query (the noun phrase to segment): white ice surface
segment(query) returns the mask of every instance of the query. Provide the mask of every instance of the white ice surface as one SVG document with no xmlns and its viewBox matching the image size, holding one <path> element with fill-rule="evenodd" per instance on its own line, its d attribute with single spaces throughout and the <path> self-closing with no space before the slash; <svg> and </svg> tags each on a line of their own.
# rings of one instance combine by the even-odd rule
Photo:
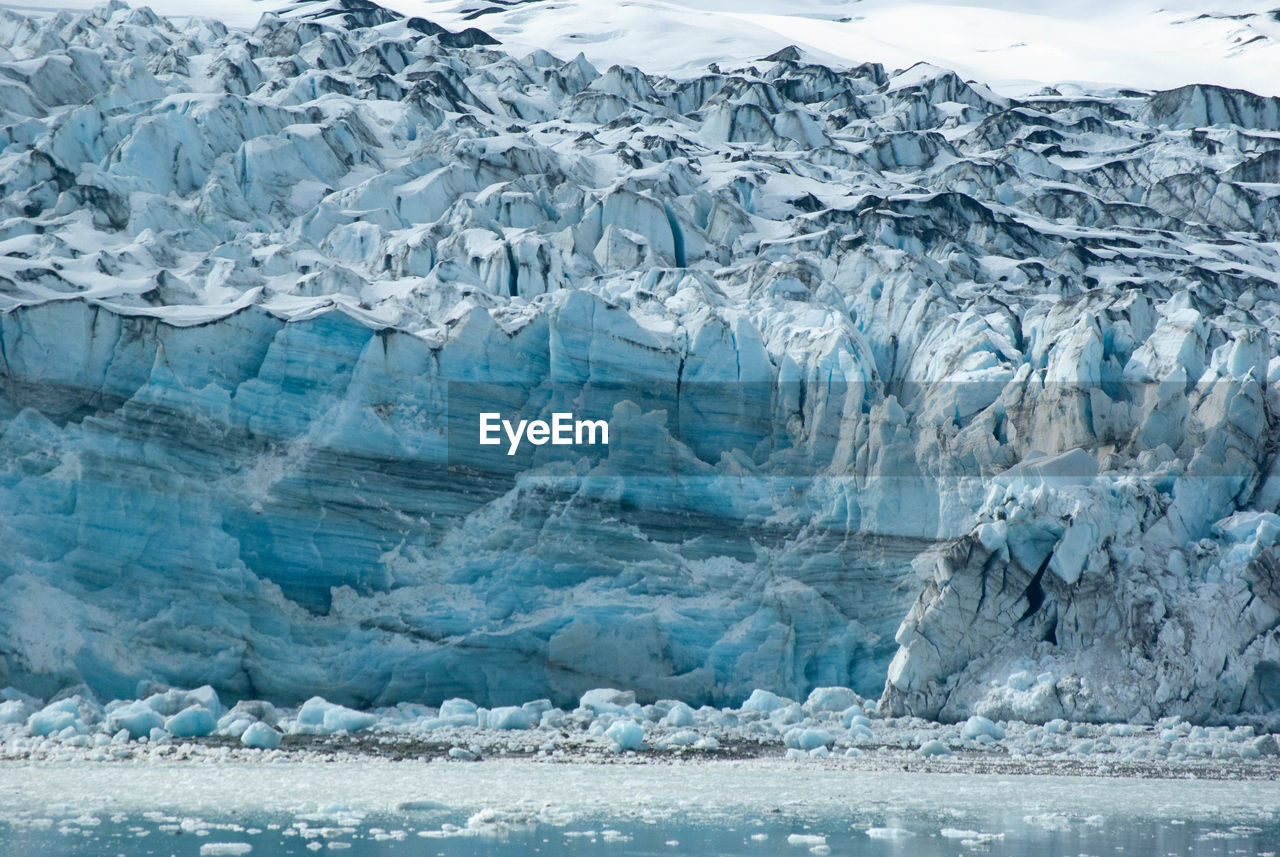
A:
<svg viewBox="0 0 1280 857">
<path fill-rule="evenodd" d="M 433 801 L 455 810 L 551 806 L 572 814 L 666 814 L 698 816 L 801 808 L 812 813 L 888 807 L 901 812 L 985 811 L 995 806 L 1029 812 L 1124 814 L 1141 817 L 1222 820 L 1237 816 L 1260 817 L 1280 812 L 1280 783 L 1176 780 L 876 772 L 775 761 L 713 762 L 671 765 L 551 764 L 497 759 L 477 764 L 372 761 L 296 762 L 253 764 L 7 764 L 0 767 L 0 817 L 53 804 L 75 803 L 79 809 L 127 812 L 177 807 L 187 812 L 296 812 L 340 803 L 353 813 L 394 812 L 401 806 Z"/>
<path fill-rule="evenodd" d="M 388 0 L 382 5 L 459 30 L 473 25 L 493 34 L 514 54 L 540 47 L 567 58 L 581 52 L 602 68 L 615 63 L 632 64 L 651 73 L 696 74 L 710 64 L 752 61 L 789 44 L 800 45 L 822 61 L 852 63 L 871 61 L 902 69 L 924 60 L 984 81 L 1009 96 L 1051 84 L 1115 85 L 1159 89 L 1194 83 L 1212 83 L 1280 95 L 1280 22 L 1267 15 L 1275 0 L 1177 0 L 1165 4 L 1150 0 L 1088 1 L 1073 3 L 1003 0 L 864 0 L 856 3 L 843 0 L 676 0 L 569 0 L 516 3 L 504 12 L 467 17 L 494 4 L 480 0 Z M 263 12 L 287 6 L 271 0 L 217 0 L 199 5 L 198 14 L 218 18 L 232 26 L 253 27 Z M 96 0 L 30 0 L 7 5 L 15 9 L 88 9 Z M 163 15 L 192 15 L 192 5 L 181 0 L 156 0 L 147 5 Z"/>
</svg>

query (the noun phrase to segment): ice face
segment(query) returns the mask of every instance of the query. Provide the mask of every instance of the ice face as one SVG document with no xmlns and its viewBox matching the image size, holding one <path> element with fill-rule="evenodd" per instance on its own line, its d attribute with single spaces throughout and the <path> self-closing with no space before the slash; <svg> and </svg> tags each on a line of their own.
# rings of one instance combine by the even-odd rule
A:
<svg viewBox="0 0 1280 857">
<path fill-rule="evenodd" d="M 759 710 L 786 722 L 876 696 L 886 712 L 1000 719 L 1264 716 L 1280 707 L 1274 436 L 1277 402 L 1275 100 L 1209 86 L 1080 97 L 1053 91 L 1015 102 L 936 67 L 831 69 L 793 53 L 680 81 L 538 53 L 522 58 L 377 8 L 265 18 L 250 34 L 196 19 L 180 24 L 114 3 L 86 15 L 0 16 L 4 52 L 0 320 L 0 680 L 46 696 L 83 682 L 105 697 L 129 698 L 141 677 L 296 704 L 317 695 L 306 729 L 359 729 L 352 707 L 462 697 L 498 707 L 544 696 L 569 709 L 585 690 L 607 684 L 653 698 L 736 704 L 760 687 Z M 548 418 L 570 403 L 608 421 L 616 440 L 580 457 L 528 445 L 507 465 L 468 443 L 481 410 Z M 127 731 L 208 726 L 186 707 L 112 712 Z M 33 712 L 49 730 L 79 712 Z"/>
</svg>

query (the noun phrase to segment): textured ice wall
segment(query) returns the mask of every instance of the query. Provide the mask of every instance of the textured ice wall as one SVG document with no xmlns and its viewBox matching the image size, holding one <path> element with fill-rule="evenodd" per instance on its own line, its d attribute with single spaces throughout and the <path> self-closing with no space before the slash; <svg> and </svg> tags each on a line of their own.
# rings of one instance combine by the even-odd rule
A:
<svg viewBox="0 0 1280 857">
<path fill-rule="evenodd" d="M 676 81 L 539 54 L 516 60 L 465 34 L 350 2 L 345 11 L 306 6 L 244 34 L 199 19 L 184 27 L 116 4 L 86 16 L 0 17 L 0 188 L 0 680 L 46 694 L 83 680 L 103 694 L 128 697 L 141 677 L 290 701 L 317 693 L 351 704 L 464 696 L 497 704 L 616 683 L 649 695 L 736 703 L 756 685 L 799 696 L 814 685 L 851 684 L 892 710 L 952 718 L 976 709 L 1029 718 L 1262 715 L 1280 708 L 1275 450 L 1280 121 L 1276 100 L 1211 87 L 1008 102 L 941 69 L 823 68 L 787 51 L 747 68 Z M 534 409 L 604 389 L 637 391 L 610 413 L 628 441 L 580 462 L 546 455 L 513 471 L 449 442 L 460 391 L 488 391 Z"/>
</svg>

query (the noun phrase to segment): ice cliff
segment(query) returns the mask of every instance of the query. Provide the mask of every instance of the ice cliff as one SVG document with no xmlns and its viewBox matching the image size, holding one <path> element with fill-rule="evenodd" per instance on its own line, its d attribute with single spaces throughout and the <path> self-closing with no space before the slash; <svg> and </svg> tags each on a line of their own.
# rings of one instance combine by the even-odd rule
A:
<svg viewBox="0 0 1280 857">
<path fill-rule="evenodd" d="M 609 684 L 693 702 L 737 703 L 758 686 L 801 698 L 814 686 L 845 685 L 880 698 L 882 711 L 936 717 L 1225 720 L 1280 710 L 1280 350 L 1280 100 L 1209 86 L 1007 100 L 940 68 L 822 67 L 793 50 L 681 81 L 539 53 L 513 58 L 480 29 L 454 32 L 356 0 L 267 15 L 251 33 L 196 18 L 181 23 L 114 3 L 86 15 L 0 16 L 0 681 L 44 696 L 82 682 L 104 696 L 130 697 L 142 678 L 294 703 L 316 694 L 354 706 L 463 696 L 494 706 Z M 493 403 L 529 414 L 575 403 L 608 415 L 624 440 L 592 456 L 537 454 L 509 465 L 464 442 L 477 411 Z"/>
</svg>

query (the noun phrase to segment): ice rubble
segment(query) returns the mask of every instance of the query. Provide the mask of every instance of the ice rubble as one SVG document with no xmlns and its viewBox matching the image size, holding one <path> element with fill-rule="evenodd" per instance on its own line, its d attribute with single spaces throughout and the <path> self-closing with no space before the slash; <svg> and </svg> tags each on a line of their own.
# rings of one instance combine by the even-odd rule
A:
<svg viewBox="0 0 1280 857">
<path fill-rule="evenodd" d="M 188 762 L 269 759 L 302 762 L 317 756 L 438 759 L 461 762 L 507 757 L 606 762 L 646 759 L 782 758 L 809 761 L 828 759 L 863 769 L 926 763 L 936 769 L 1142 774 L 1161 776 L 1200 775 L 1259 778 L 1274 776 L 1280 761 L 1276 734 L 1258 733 L 1251 725 L 1203 727 L 1172 716 L 1149 726 L 1091 724 L 1055 719 L 1042 726 L 1017 720 L 995 722 L 976 714 L 962 724 L 947 725 L 911 717 L 881 717 L 874 700 L 864 700 L 847 688 L 818 688 L 803 702 L 778 697 L 776 707 L 760 709 L 761 690 L 735 707 L 694 709 L 674 699 L 647 704 L 608 702 L 631 695 L 610 688 L 590 691 L 568 712 L 541 700 L 491 710 L 464 699 L 451 699 L 437 708 L 409 702 L 370 711 L 354 711 L 315 696 L 296 709 L 278 709 L 268 703 L 244 700 L 226 712 L 210 687 L 191 692 L 173 691 L 136 700 L 116 700 L 102 707 L 90 697 L 74 696 L 50 701 L 24 700 L 31 712 L 26 720 L 0 724 L 0 758 L 39 761 L 147 760 Z M 163 712 L 193 699 L 200 699 L 164 720 Z M 843 710 L 826 703 L 838 698 L 851 704 Z"/>
<path fill-rule="evenodd" d="M 828 684 L 879 697 L 882 713 L 959 720 L 1269 720 L 1280 707 L 1278 543 L 1276 235 L 1280 225 L 1280 101 L 1213 86 L 1087 96 L 1051 91 L 1012 102 L 938 67 L 827 69 L 787 50 L 748 66 L 679 81 L 537 53 L 518 59 L 469 36 L 352 1 L 268 16 L 250 33 L 198 18 L 179 23 L 115 3 L 88 14 L 0 15 L 0 522 L 0 680 L 46 698 L 83 683 L 105 697 L 128 697 L 141 677 L 300 705 L 304 730 L 358 726 L 361 709 L 421 699 L 445 729 L 536 725 L 602 682 L 634 688 L 637 700 L 684 699 L 662 715 L 684 730 L 700 704 L 731 705 L 766 686 L 747 710 L 792 726 L 835 710 L 780 701 Z M 507 471 L 450 442 L 469 393 L 535 411 L 570 400 L 604 405 L 628 440 L 595 459 L 529 458 Z M 41 711 L 31 730 L 60 735 L 99 716 L 131 737 L 205 731 L 216 712 L 197 701 L 91 713 L 80 701 Z M 238 715 L 218 729 L 243 737 L 258 718 Z M 636 701 L 600 700 L 597 717 L 629 710 Z M 27 702 L 9 702 L 0 720 L 21 721 Z"/>
</svg>

